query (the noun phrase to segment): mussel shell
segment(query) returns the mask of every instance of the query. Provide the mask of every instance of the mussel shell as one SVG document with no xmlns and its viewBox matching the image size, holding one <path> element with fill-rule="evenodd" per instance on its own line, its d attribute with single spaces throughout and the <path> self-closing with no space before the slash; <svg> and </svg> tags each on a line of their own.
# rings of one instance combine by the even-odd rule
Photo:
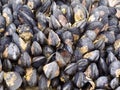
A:
<svg viewBox="0 0 120 90">
<path fill-rule="evenodd" d="M 66 74 L 70 75 L 74 75 L 76 73 L 77 69 L 77 64 L 76 63 L 72 63 L 70 64 L 66 67 L 64 71 L 65 71 Z"/>
<path fill-rule="evenodd" d="M 6 26 L 8 26 L 11 22 L 12 24 L 13 18 L 13 17 L 11 9 L 9 7 L 5 7 L 2 12 L 2 14 L 6 21 Z"/>
<path fill-rule="evenodd" d="M 51 0 L 43 0 L 42 3 L 41 7 L 37 10 L 37 13 L 41 12 L 44 13 L 47 11 L 48 7 L 50 7 L 51 3 L 52 3 Z"/>
<path fill-rule="evenodd" d="M 36 69 L 34 69 L 30 67 L 31 68 L 27 68 L 26 71 L 26 72 L 25 76 L 24 76 L 29 86 L 35 86 L 37 83 L 37 73 Z"/>
<path fill-rule="evenodd" d="M 56 58 L 55 56 L 56 60 L 57 64 L 58 62 L 59 67 L 63 67 L 67 64 L 66 63 L 62 55 L 58 52 L 56 52 Z"/>
<path fill-rule="evenodd" d="M 12 36 L 13 33 L 16 32 L 16 27 L 14 23 L 12 23 L 6 27 L 6 30 L 5 35 Z"/>
<path fill-rule="evenodd" d="M 42 53 L 42 49 L 39 43 L 35 41 L 32 43 L 31 50 L 32 55 L 37 56 L 41 54 Z"/>
<path fill-rule="evenodd" d="M 54 52 L 54 49 L 50 46 L 44 46 L 43 49 L 43 53 L 46 58 L 50 57 Z"/>
<path fill-rule="evenodd" d="M 108 56 L 106 61 L 108 65 L 115 61 L 117 61 L 117 59 L 113 53 L 111 51 L 110 53 L 109 51 Z"/>
<path fill-rule="evenodd" d="M 36 9 L 41 5 L 41 1 L 39 0 L 28 0 L 27 3 L 27 5 L 30 9 L 35 10 Z"/>
<path fill-rule="evenodd" d="M 41 44 L 46 44 L 47 40 L 46 36 L 45 35 L 42 31 L 38 31 L 35 35 L 34 33 L 33 39 L 36 41 Z"/>
<path fill-rule="evenodd" d="M 39 29 L 43 31 L 47 26 L 47 19 L 45 15 L 43 13 L 39 12 L 36 16 L 38 23 L 37 24 Z"/>
<path fill-rule="evenodd" d="M 87 67 L 89 64 L 89 60 L 85 59 L 81 59 L 77 61 L 78 67 L 78 71 L 84 71 Z"/>
<path fill-rule="evenodd" d="M 99 72 L 101 71 L 103 73 L 108 74 L 108 69 L 107 64 L 103 58 L 100 58 L 99 63 L 99 67 L 98 65 L 99 69 L 100 67 Z"/>
<path fill-rule="evenodd" d="M 90 52 L 89 52 L 84 55 L 83 58 L 88 59 L 91 61 L 98 61 L 99 57 L 100 57 L 100 53 L 99 50 L 95 50 Z"/>
<path fill-rule="evenodd" d="M 4 27 L 5 28 L 6 23 L 5 19 L 1 14 L 0 17 L 0 33 L 4 32 L 5 31 Z"/>
<path fill-rule="evenodd" d="M 0 40 L 0 52 L 3 52 L 4 51 L 6 46 L 7 46 L 11 43 L 12 39 L 11 37 L 1 37 Z"/>
<path fill-rule="evenodd" d="M 50 63 L 49 63 L 45 65 L 44 64 L 43 70 L 47 78 L 52 79 L 60 75 L 58 74 L 60 73 L 58 64 L 54 61 Z"/>
<path fill-rule="evenodd" d="M 14 67 L 14 71 L 15 71 L 21 75 L 21 76 L 25 75 L 25 71 L 24 68 L 20 67 L 22 66 L 17 65 L 15 66 Z"/>
<path fill-rule="evenodd" d="M 4 74 L 4 79 L 6 84 L 8 88 L 8 89 L 13 90 L 17 89 L 21 86 L 22 82 L 22 79 L 20 75 L 16 72 L 7 72 L 5 73 Z"/>
<path fill-rule="evenodd" d="M 117 61 L 112 62 L 109 66 L 110 75 L 114 77 L 117 76 L 117 70 L 120 69 L 120 61 L 117 60 Z"/>
<path fill-rule="evenodd" d="M 44 74 L 41 74 L 39 79 L 38 84 L 40 90 L 47 90 L 49 88 L 50 82 L 46 77 Z"/>
<path fill-rule="evenodd" d="M 69 82 L 66 82 L 63 86 L 62 90 L 68 90 L 66 89 L 70 90 L 73 90 L 73 86 L 72 82 L 68 81 Z"/>
<path fill-rule="evenodd" d="M 21 56 L 18 61 L 18 64 L 22 66 L 23 67 L 29 67 L 31 64 L 32 63 L 30 55 L 26 52 L 25 52 L 21 54 Z"/>
<path fill-rule="evenodd" d="M 59 46 L 61 42 L 60 38 L 59 37 L 52 29 L 49 33 L 48 38 L 48 45 L 50 45 L 54 46 L 59 47 Z"/>
<path fill-rule="evenodd" d="M 108 82 L 109 84 L 108 79 L 108 77 L 104 76 L 100 76 L 96 81 L 96 87 L 101 88 L 107 88 L 108 86 Z"/>
<path fill-rule="evenodd" d="M 1 71 L 0 74 L 0 83 L 4 83 L 3 82 L 4 71 Z"/>
<path fill-rule="evenodd" d="M 91 63 L 86 70 L 85 73 L 86 76 L 89 77 L 94 80 L 95 78 L 96 80 L 99 76 L 99 71 L 97 66 L 96 63 Z"/>
<path fill-rule="evenodd" d="M 4 69 L 2 70 L 7 71 L 11 71 L 12 67 L 12 64 L 9 59 L 4 59 L 3 64 Z"/>
<path fill-rule="evenodd" d="M 39 57 L 34 57 L 32 61 L 32 66 L 35 68 L 39 68 L 39 67 L 44 65 L 47 60 L 46 59 L 44 56 L 37 56 Z"/>
<path fill-rule="evenodd" d="M 88 81 L 86 78 L 84 73 L 82 72 L 77 72 L 75 76 L 73 77 L 73 81 L 75 85 L 79 88 L 83 87 Z"/>
<path fill-rule="evenodd" d="M 110 83 L 111 88 L 114 89 L 119 86 L 119 79 L 115 77 L 115 78 L 112 79 Z"/>
<path fill-rule="evenodd" d="M 29 42 L 25 42 L 23 39 L 18 36 L 18 34 L 14 33 L 13 32 L 12 37 L 13 41 L 19 48 L 21 52 L 22 52 L 26 51 L 29 47 Z"/>
<path fill-rule="evenodd" d="M 4 57 L 12 60 L 17 60 L 20 55 L 20 51 L 16 44 L 11 42 L 7 48 L 5 50 L 3 54 Z"/>
<path fill-rule="evenodd" d="M 59 78 L 57 77 L 53 79 L 52 78 L 51 83 L 52 87 L 55 88 L 58 86 L 59 86 L 60 82 Z"/>
</svg>

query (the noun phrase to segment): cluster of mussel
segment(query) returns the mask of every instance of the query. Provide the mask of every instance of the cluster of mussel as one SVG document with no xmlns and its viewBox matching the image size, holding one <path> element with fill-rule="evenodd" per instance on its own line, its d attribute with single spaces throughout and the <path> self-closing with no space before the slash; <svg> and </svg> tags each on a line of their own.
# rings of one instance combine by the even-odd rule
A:
<svg viewBox="0 0 120 90">
<path fill-rule="evenodd" d="M 120 0 L 0 0 L 0 90 L 16 90 L 21 88 L 21 90 L 30 90 L 30 88 L 33 90 L 120 90 L 120 20 Z"/>
</svg>

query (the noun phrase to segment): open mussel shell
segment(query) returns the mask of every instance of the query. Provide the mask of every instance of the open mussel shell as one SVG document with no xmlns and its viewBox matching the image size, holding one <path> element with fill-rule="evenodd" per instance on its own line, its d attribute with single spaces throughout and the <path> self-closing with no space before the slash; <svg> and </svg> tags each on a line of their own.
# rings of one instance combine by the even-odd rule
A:
<svg viewBox="0 0 120 90">
<path fill-rule="evenodd" d="M 8 89 L 10 90 L 14 90 L 19 88 L 20 87 L 22 83 L 22 79 L 20 75 L 18 74 L 20 73 L 14 72 L 4 72 L 4 80 L 6 84 Z"/>
</svg>

